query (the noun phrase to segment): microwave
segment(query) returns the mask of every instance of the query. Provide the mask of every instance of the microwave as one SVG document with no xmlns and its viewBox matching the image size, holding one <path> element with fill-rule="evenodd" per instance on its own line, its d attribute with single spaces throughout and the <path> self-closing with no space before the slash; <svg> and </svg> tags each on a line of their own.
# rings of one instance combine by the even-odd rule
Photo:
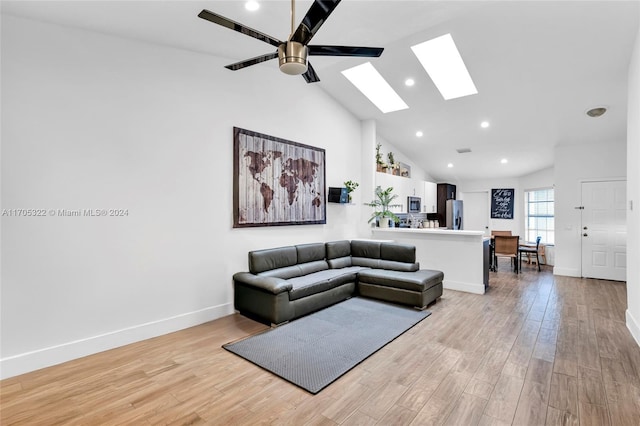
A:
<svg viewBox="0 0 640 426">
<path fill-rule="evenodd" d="M 421 211 L 421 198 L 419 197 L 408 196 L 407 199 L 407 213 L 420 213 Z"/>
</svg>

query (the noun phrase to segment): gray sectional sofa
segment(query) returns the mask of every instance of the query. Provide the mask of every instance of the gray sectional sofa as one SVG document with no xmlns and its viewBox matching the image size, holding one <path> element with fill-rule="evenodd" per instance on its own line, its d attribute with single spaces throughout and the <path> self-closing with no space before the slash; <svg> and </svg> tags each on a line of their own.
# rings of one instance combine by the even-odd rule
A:
<svg viewBox="0 0 640 426">
<path fill-rule="evenodd" d="M 307 244 L 252 251 L 248 254 L 249 271 L 234 274 L 234 307 L 243 314 L 275 326 L 347 299 L 357 294 L 364 296 L 412 306 L 423 309 L 442 295 L 443 272 L 431 270 L 421 270 L 415 260 L 415 247 L 397 243 L 359 240 Z"/>
</svg>

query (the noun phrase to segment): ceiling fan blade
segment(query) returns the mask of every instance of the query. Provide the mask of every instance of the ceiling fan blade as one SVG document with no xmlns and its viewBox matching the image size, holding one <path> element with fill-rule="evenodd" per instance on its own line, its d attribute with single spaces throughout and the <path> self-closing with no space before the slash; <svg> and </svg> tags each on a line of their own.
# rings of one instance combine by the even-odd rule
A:
<svg viewBox="0 0 640 426">
<path fill-rule="evenodd" d="M 306 82 L 309 83 L 319 82 L 320 80 L 318 76 L 313 68 L 309 62 L 307 62 L 307 71 L 303 74 L 302 75 Z"/>
<path fill-rule="evenodd" d="M 283 42 L 275 38 L 241 24 L 205 9 L 203 9 L 198 15 L 198 17 L 228 28 L 241 33 L 265 42 L 277 47 L 285 42 Z"/>
<path fill-rule="evenodd" d="M 307 45 L 318 30 L 337 6 L 341 0 L 315 0 L 300 24 L 292 36 L 291 40 Z"/>
<path fill-rule="evenodd" d="M 225 66 L 225 68 L 229 69 L 234 71 L 263 62 L 273 59 L 278 58 L 278 52 L 277 52 L 262 55 L 246 60 L 236 63 Z"/>
<path fill-rule="evenodd" d="M 366 57 L 379 57 L 385 48 L 362 47 L 348 46 L 332 46 L 310 45 L 308 47 L 309 51 L 309 55 L 324 56 L 343 56 Z"/>
</svg>

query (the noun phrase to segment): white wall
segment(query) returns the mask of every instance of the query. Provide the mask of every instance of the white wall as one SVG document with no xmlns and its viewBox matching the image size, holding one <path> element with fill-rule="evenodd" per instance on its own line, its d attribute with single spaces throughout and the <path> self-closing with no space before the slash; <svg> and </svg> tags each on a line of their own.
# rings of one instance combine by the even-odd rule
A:
<svg viewBox="0 0 640 426">
<path fill-rule="evenodd" d="M 486 192 L 489 198 L 487 206 L 491 206 L 490 201 L 491 189 L 496 188 L 513 188 L 515 192 L 514 219 L 493 219 L 489 218 L 489 230 L 511 230 L 514 235 L 524 236 L 524 223 L 523 194 L 519 178 L 509 178 L 507 179 L 490 179 L 456 182 L 457 198 L 464 200 L 464 193 L 482 192 Z M 489 216 L 490 212 L 486 211 L 484 216 Z M 465 210 L 465 214 L 471 214 L 469 210 Z M 479 211 L 478 214 L 483 214 Z"/>
<path fill-rule="evenodd" d="M 554 187 L 554 168 L 550 167 L 521 177 L 519 178 L 519 182 L 522 188 L 523 194 L 523 206 L 524 204 L 524 192 L 539 189 L 550 188 Z"/>
<path fill-rule="evenodd" d="M 627 199 L 633 203 L 633 209 L 628 210 L 627 217 L 627 228 L 628 232 L 627 245 L 627 301 L 626 324 L 636 341 L 640 346 L 640 263 L 636 260 L 640 258 L 640 171 L 638 166 L 640 162 L 640 29 L 636 38 L 628 73 L 628 116 L 627 139 Z"/>
<path fill-rule="evenodd" d="M 1 375 L 6 377 L 218 318 L 232 311 L 232 273 L 247 269 L 247 252 L 251 249 L 355 237 L 360 233 L 353 225 L 362 217 L 359 192 L 354 206 L 327 205 L 327 225 L 232 229 L 232 127 L 236 126 L 326 149 L 327 186 L 339 186 L 347 179 L 360 179 L 360 165 L 351 161 L 361 155 L 361 123 L 314 85 L 307 85 L 303 79 L 283 75 L 267 64 L 236 72 L 222 68 L 229 60 L 166 47 L 10 17 L 2 15 L 2 209 L 128 209 L 127 217 L 2 217 Z"/>
<path fill-rule="evenodd" d="M 604 179 L 626 178 L 626 145 L 625 140 L 619 141 L 604 141 L 598 144 L 560 145 L 555 148 L 555 166 L 554 170 L 555 192 L 555 207 L 556 245 L 554 274 L 581 277 L 581 210 L 576 209 L 581 203 L 581 183 L 585 181 Z"/>
<path fill-rule="evenodd" d="M 421 166 L 414 162 L 394 145 L 389 142 L 378 134 L 377 141 L 381 146 L 381 152 L 383 156 L 383 161 L 388 164 L 388 158 L 387 156 L 389 152 L 394 152 L 394 161 L 405 163 L 411 167 L 411 178 L 431 182 L 436 182 Z M 372 161 L 375 162 L 375 152 Z"/>
</svg>

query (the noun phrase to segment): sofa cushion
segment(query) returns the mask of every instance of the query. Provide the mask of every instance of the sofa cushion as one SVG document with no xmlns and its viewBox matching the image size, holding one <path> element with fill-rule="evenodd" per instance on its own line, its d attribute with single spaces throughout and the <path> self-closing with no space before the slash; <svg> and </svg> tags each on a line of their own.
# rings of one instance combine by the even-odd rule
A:
<svg viewBox="0 0 640 426">
<path fill-rule="evenodd" d="M 264 277 L 274 277 L 278 278 L 287 279 L 297 277 L 301 275 L 299 265 L 293 265 L 295 266 L 290 266 L 282 268 L 278 268 L 269 270 L 256 274 L 257 276 Z"/>
<path fill-rule="evenodd" d="M 287 279 L 298 277 L 320 271 L 329 269 L 329 266 L 326 261 L 320 260 L 296 265 L 283 268 L 279 268 L 262 272 L 256 275 L 267 277 L 275 277 Z"/>
<path fill-rule="evenodd" d="M 394 271 L 410 272 L 414 272 L 419 271 L 420 267 L 419 263 L 411 263 L 399 262 L 387 260 L 380 260 L 378 268 L 383 269 Z"/>
<path fill-rule="evenodd" d="M 410 263 L 415 263 L 416 259 L 415 254 L 416 250 L 415 246 L 411 245 L 396 243 L 381 243 L 380 248 L 380 255 L 381 259 L 392 261 Z"/>
<path fill-rule="evenodd" d="M 364 257 L 352 257 L 352 266 L 361 266 L 376 269 L 386 269 L 394 271 L 398 271 L 411 272 L 419 270 L 419 263 L 409 263 L 378 259 L 372 259 Z"/>
<path fill-rule="evenodd" d="M 360 272 L 358 278 L 360 282 L 421 292 L 441 283 L 444 276 L 443 272 L 434 270 L 427 270 L 425 269 L 413 272 L 407 272 L 378 269 L 369 269 Z"/>
<path fill-rule="evenodd" d="M 346 257 L 351 255 L 351 242 L 347 240 L 340 241 L 326 242 L 326 256 L 328 260 Z"/>
<path fill-rule="evenodd" d="M 300 264 L 315 261 L 324 260 L 326 255 L 325 243 L 312 243 L 310 244 L 296 245 L 297 257 L 297 263 Z"/>
<path fill-rule="evenodd" d="M 329 264 L 324 260 L 315 261 L 304 263 L 297 265 L 300 271 L 300 275 L 306 275 L 325 270 L 329 269 Z"/>
<path fill-rule="evenodd" d="M 249 267 L 250 272 L 256 274 L 266 271 L 296 265 L 297 261 L 297 251 L 295 246 L 284 247 L 252 251 L 248 253 Z"/>
<path fill-rule="evenodd" d="M 352 265 L 355 266 L 359 266 L 371 268 L 380 268 L 379 263 L 380 265 L 380 259 L 373 259 L 366 257 L 359 257 L 353 256 L 351 257 Z"/>
<path fill-rule="evenodd" d="M 293 286 L 288 295 L 290 300 L 296 300 L 314 294 L 319 293 L 350 282 L 355 282 L 357 273 L 364 269 L 359 267 L 351 267 L 340 269 L 330 269 L 296 277 L 286 280 Z"/>
<path fill-rule="evenodd" d="M 352 260 L 351 256 L 343 256 L 345 257 L 340 257 L 328 260 L 329 267 L 333 269 L 338 269 L 342 268 L 351 267 L 352 265 Z"/>
</svg>

